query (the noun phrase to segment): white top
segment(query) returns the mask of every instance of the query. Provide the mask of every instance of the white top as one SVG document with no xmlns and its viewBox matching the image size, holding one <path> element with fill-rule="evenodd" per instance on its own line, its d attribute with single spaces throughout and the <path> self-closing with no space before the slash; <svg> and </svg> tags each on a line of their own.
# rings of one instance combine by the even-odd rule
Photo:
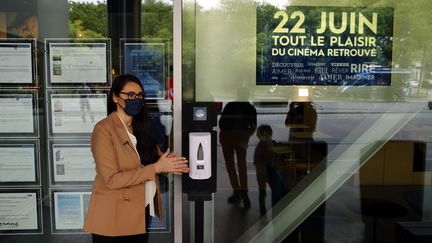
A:
<svg viewBox="0 0 432 243">
<path fill-rule="evenodd" d="M 155 215 L 153 198 L 155 197 L 156 193 L 156 186 L 155 181 L 147 181 L 145 184 L 145 189 L 146 193 L 145 198 L 145 206 L 149 205 L 149 208 L 150 214 L 153 218 Z M 131 133 L 129 131 L 124 123 L 120 117 L 119 118 L 123 125 L 128 135 L 134 146 L 133 147 L 139 159 L 140 157 L 136 148 L 137 144 L 137 140 L 135 136 Z"/>
</svg>

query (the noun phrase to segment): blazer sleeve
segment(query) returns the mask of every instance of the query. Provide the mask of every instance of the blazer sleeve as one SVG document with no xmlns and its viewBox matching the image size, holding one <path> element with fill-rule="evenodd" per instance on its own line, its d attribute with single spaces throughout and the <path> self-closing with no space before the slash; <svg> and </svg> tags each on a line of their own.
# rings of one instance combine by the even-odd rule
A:
<svg viewBox="0 0 432 243">
<path fill-rule="evenodd" d="M 120 170 L 114 148 L 113 138 L 107 127 L 100 123 L 96 125 L 92 134 L 91 143 L 91 149 L 96 165 L 96 169 L 109 189 L 118 189 L 140 184 L 150 180 L 155 180 L 155 169 L 153 164 L 145 166 L 141 166 L 130 170 Z"/>
</svg>

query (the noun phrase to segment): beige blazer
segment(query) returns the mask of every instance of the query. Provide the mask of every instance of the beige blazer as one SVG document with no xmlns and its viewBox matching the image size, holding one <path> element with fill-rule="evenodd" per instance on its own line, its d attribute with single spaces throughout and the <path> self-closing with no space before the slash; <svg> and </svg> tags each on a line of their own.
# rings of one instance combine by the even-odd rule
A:
<svg viewBox="0 0 432 243">
<path fill-rule="evenodd" d="M 146 226 L 145 219 L 146 215 L 145 208 L 145 182 L 151 180 L 156 181 L 155 212 L 160 219 L 162 215 L 161 198 L 158 178 L 155 174 L 154 165 L 142 166 L 128 135 L 119 117 L 113 112 L 107 117 L 96 124 L 94 128 L 91 140 L 91 149 L 96 165 L 96 175 L 93 187 L 92 194 L 84 224 L 84 231 L 96 234 L 108 236 L 116 236 L 141 234 L 146 232 Z"/>
</svg>

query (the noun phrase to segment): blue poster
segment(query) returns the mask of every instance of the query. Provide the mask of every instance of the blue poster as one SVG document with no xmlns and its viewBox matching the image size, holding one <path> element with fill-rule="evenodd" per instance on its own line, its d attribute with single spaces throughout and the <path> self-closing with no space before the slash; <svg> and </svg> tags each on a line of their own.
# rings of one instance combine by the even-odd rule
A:
<svg viewBox="0 0 432 243">
<path fill-rule="evenodd" d="M 322 85 L 387 86 L 391 85 L 391 70 L 393 23 L 393 8 L 359 8 L 337 7 L 288 7 L 282 10 L 267 4 L 266 8 L 257 8 L 257 45 L 256 85 Z"/>
<path fill-rule="evenodd" d="M 123 73 L 131 74 L 139 78 L 143 85 L 145 93 L 146 99 L 165 99 L 165 72 L 164 43 L 126 43 L 124 47 L 124 69 Z"/>
</svg>

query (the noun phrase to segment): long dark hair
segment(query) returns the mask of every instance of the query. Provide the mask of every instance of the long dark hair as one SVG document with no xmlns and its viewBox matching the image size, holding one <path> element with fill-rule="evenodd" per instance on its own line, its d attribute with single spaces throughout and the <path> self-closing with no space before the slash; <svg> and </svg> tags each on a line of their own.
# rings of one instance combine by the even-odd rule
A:
<svg viewBox="0 0 432 243">
<path fill-rule="evenodd" d="M 133 132 L 137 139 L 137 150 L 143 165 L 147 165 L 153 163 L 158 160 L 157 144 L 152 132 L 151 125 L 151 121 L 145 104 L 143 108 L 138 115 L 134 116 L 132 122 Z M 117 110 L 117 104 L 113 100 L 114 94 L 119 95 L 126 83 L 131 82 L 138 84 L 144 92 L 144 89 L 142 84 L 138 78 L 132 75 L 128 74 L 124 74 L 116 77 L 113 82 L 108 97 L 107 108 L 108 106 L 108 115 Z"/>
</svg>

